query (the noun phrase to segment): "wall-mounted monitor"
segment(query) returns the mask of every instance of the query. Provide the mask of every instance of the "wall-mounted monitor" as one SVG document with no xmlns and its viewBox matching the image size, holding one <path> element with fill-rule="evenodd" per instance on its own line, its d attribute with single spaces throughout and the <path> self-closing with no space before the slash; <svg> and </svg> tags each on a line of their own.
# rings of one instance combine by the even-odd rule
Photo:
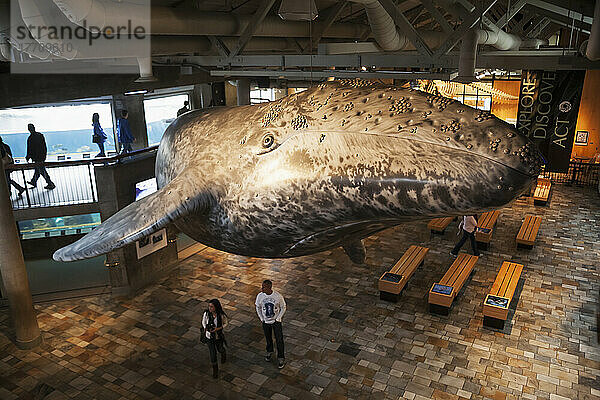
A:
<svg viewBox="0 0 600 400">
<path fill-rule="evenodd" d="M 143 198 L 157 191 L 157 183 L 155 178 L 151 178 L 135 184 L 135 201 Z"/>
</svg>

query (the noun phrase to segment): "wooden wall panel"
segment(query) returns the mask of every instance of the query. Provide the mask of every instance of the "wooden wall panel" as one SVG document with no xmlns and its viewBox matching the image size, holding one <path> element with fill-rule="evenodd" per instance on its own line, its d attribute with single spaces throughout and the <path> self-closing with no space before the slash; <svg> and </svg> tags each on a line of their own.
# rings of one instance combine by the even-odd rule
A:
<svg viewBox="0 0 600 400">
<path fill-rule="evenodd" d="M 491 113 L 503 120 L 511 123 L 516 121 L 518 109 L 518 100 L 510 103 L 496 103 L 492 100 Z M 518 97 L 520 88 L 520 81 L 516 80 L 495 80 L 493 86 L 494 88 Z"/>
<path fill-rule="evenodd" d="M 600 104 L 600 70 L 588 70 L 586 73 L 581 102 L 579 110 L 576 131 L 589 131 L 588 144 L 585 146 L 573 145 L 571 157 L 591 158 L 600 152 L 600 112 L 599 108 Z"/>
</svg>

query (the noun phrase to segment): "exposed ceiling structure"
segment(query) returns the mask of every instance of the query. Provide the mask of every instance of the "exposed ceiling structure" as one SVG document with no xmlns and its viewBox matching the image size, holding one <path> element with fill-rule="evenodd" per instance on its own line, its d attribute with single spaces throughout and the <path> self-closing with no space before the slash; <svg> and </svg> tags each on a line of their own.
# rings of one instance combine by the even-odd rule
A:
<svg viewBox="0 0 600 400">
<path fill-rule="evenodd" d="M 585 50 L 594 25 L 594 2 L 581 0 L 256 0 L 151 0 L 151 58 L 132 57 L 131 53 L 115 54 L 116 58 L 130 58 L 132 63 L 138 65 L 142 81 L 149 81 L 162 68 L 180 68 L 182 74 L 198 74 L 215 78 L 258 77 L 280 80 L 320 80 L 330 76 L 406 79 L 411 76 L 444 79 L 474 80 L 476 69 L 593 69 L 600 68 L 598 44 Z M 137 11 L 139 0 L 13 0 L 14 5 L 19 3 L 25 23 L 31 20 L 27 10 L 35 6 L 46 22 L 59 17 L 81 26 L 81 18 L 106 20 Z M 6 61 L 44 64 L 61 67 L 69 61 L 51 52 L 43 54 L 21 47 L 8 29 L 8 2 L 0 0 L 0 59 L 5 61 L 2 72 L 8 72 Z M 308 14 L 319 16 L 312 21 L 284 20 L 277 14 L 290 3 L 297 7 L 309 7 Z M 101 58 L 79 53 L 78 61 L 100 64 L 110 62 Z M 600 43 L 592 38 L 589 43 Z"/>
</svg>

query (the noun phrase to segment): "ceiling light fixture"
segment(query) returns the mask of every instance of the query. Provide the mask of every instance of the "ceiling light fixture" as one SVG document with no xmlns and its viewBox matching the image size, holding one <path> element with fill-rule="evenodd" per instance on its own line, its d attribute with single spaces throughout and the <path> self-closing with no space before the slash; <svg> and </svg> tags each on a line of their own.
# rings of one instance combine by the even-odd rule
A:
<svg viewBox="0 0 600 400">
<path fill-rule="evenodd" d="M 283 20 L 298 21 L 311 21 L 318 17 L 318 10 L 314 0 L 282 0 L 278 13 L 278 14 Z"/>
</svg>

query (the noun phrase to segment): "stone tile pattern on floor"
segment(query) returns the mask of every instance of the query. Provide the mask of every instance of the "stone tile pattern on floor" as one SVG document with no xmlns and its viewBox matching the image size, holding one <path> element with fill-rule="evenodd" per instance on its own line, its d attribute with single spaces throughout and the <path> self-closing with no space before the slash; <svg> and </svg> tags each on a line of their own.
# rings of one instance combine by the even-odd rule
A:
<svg viewBox="0 0 600 400">
<path fill-rule="evenodd" d="M 489 249 L 479 261 L 471 279 L 457 299 L 448 317 L 428 314 L 427 290 L 442 276 L 452 260 L 448 254 L 456 239 L 457 221 L 450 226 L 445 235 L 431 237 L 424 222 L 408 223 L 366 239 L 368 254 L 366 265 L 352 265 L 340 249 L 294 259 L 265 260 L 242 257 L 208 249 L 186 260 L 170 276 L 128 300 L 116 300 L 104 295 L 36 305 L 45 343 L 34 351 L 20 351 L 11 343 L 8 310 L 0 310 L 0 399 L 245 399 L 520 399 L 600 399 L 600 347 L 596 340 L 596 316 L 600 283 L 598 267 L 600 259 L 600 199 L 590 190 L 555 185 L 549 207 L 535 207 L 523 197 L 502 212 Z M 288 364 L 281 370 L 263 360 L 264 338 L 252 304 L 264 278 L 271 278 L 289 306 L 283 322 Z M 482 303 L 504 259 L 525 265 L 517 306 L 503 332 L 483 328 Z M 220 298 L 231 321 L 227 329 L 229 357 L 218 382 L 212 379 L 206 346 L 198 342 L 201 315 L 209 298 Z M 415 271 L 398 304 L 379 301 L 377 279 L 412 243 L 430 247 L 424 266 Z M 534 250 L 517 250 L 514 238 L 526 213 L 544 216 Z"/>
</svg>

